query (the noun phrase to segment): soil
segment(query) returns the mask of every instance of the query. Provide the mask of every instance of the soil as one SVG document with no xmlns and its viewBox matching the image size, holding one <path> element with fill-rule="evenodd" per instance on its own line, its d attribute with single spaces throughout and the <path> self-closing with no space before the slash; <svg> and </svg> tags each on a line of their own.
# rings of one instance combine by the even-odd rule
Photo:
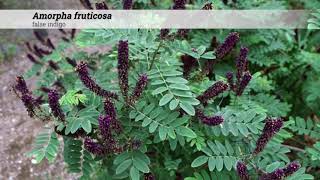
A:
<svg viewBox="0 0 320 180">
<path fill-rule="evenodd" d="M 66 172 L 62 157 L 58 156 L 56 160 L 53 164 L 49 164 L 45 159 L 41 164 L 36 165 L 31 163 L 31 159 L 26 157 L 24 154 L 32 149 L 32 143 L 36 134 L 42 129 L 43 123 L 29 117 L 22 103 L 11 90 L 11 87 L 14 82 L 17 75 L 21 75 L 27 71 L 32 65 L 26 58 L 25 48 L 22 42 L 25 41 L 29 41 L 32 37 L 32 32 L 29 30 L 14 30 L 6 31 L 0 30 L 0 36 L 4 37 L 11 43 L 18 44 L 17 49 L 17 54 L 10 60 L 5 61 L 0 64 L 0 146 L 0 179 L 16 179 L 20 180 L 39 179 L 75 179 L 74 177 Z M 63 0 L 59 1 L 45 0 L 33 0 L 42 3 L 41 9 L 82 9 L 81 6 L 77 0 Z M 30 88 L 34 88 L 35 79 L 28 79 L 27 83 Z M 33 8 L 32 3 L 26 8 Z M 38 7 L 38 5 L 33 7 Z M 12 9 L 16 7 L 11 7 Z"/>
</svg>

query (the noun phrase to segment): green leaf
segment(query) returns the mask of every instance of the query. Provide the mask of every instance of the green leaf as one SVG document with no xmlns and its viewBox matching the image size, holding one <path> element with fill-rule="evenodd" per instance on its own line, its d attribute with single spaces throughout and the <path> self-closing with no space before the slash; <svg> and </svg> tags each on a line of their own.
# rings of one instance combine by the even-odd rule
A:
<svg viewBox="0 0 320 180">
<path fill-rule="evenodd" d="M 159 106 L 163 106 L 167 104 L 174 96 L 171 94 L 167 94 L 165 95 L 161 98 L 159 102 Z"/>
<path fill-rule="evenodd" d="M 195 110 L 193 106 L 192 105 L 185 102 L 182 102 L 179 104 L 182 109 L 187 113 L 192 116 L 196 115 L 195 114 Z"/>
<path fill-rule="evenodd" d="M 88 133 L 90 133 L 92 131 L 92 127 L 90 122 L 88 120 L 84 120 L 83 122 L 82 120 L 81 127 Z"/>
<path fill-rule="evenodd" d="M 182 136 L 188 137 L 191 138 L 195 138 L 197 137 L 196 133 L 191 130 L 191 129 L 187 127 L 181 126 L 182 127 L 177 127 L 176 129 L 176 133 Z"/>
<path fill-rule="evenodd" d="M 130 167 L 131 163 L 132 165 L 132 160 L 130 159 L 128 159 L 124 161 L 116 168 L 116 174 L 120 174 Z"/>
<path fill-rule="evenodd" d="M 134 167 L 138 169 L 140 171 L 144 173 L 149 173 L 150 170 L 149 169 L 148 165 L 142 160 L 140 158 L 134 157 L 133 159 L 133 163 Z"/>
<path fill-rule="evenodd" d="M 208 163 L 209 171 L 213 171 L 215 167 L 215 158 L 214 157 L 210 157 Z"/>
<path fill-rule="evenodd" d="M 198 157 L 192 162 L 191 167 L 198 167 L 204 164 L 208 161 L 208 157 L 206 156 L 200 156 Z"/>
<path fill-rule="evenodd" d="M 133 166 L 132 166 L 130 170 L 130 176 L 132 180 L 139 180 L 140 179 L 140 175 L 138 170 Z"/>
<path fill-rule="evenodd" d="M 215 56 L 213 51 L 209 51 L 209 52 L 204 53 L 206 54 L 201 55 L 201 58 L 208 59 L 216 59 L 216 56 Z"/>
<path fill-rule="evenodd" d="M 170 110 L 172 110 L 176 109 L 177 105 L 178 107 L 179 101 L 175 99 L 172 99 L 169 105 Z"/>
</svg>

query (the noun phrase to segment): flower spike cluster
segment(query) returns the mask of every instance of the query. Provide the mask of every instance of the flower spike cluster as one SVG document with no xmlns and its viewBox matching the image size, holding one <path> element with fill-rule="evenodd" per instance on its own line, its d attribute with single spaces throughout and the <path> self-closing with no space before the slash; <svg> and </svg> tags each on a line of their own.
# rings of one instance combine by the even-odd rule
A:
<svg viewBox="0 0 320 180">
<path fill-rule="evenodd" d="M 113 136 L 112 133 L 112 128 L 111 123 L 112 125 L 112 120 L 110 116 L 108 115 L 104 116 L 99 116 L 98 120 L 100 133 L 102 137 L 103 141 L 103 144 L 107 151 L 108 152 L 112 152 L 116 149 L 117 145 L 116 146 L 116 141 Z"/>
<path fill-rule="evenodd" d="M 237 96 L 241 96 L 244 90 L 247 86 L 252 78 L 252 74 L 251 76 L 250 72 L 246 72 L 243 76 L 238 86 L 237 93 L 236 91 Z"/>
<path fill-rule="evenodd" d="M 128 79 L 129 61 L 129 52 L 128 41 L 124 41 L 120 40 L 118 46 L 118 74 L 119 84 L 122 94 L 125 98 L 126 99 L 128 95 Z"/>
<path fill-rule="evenodd" d="M 108 97 L 116 99 L 118 98 L 117 94 L 114 93 L 109 91 L 105 90 L 102 88 L 90 77 L 89 72 L 87 66 L 88 65 L 84 62 L 80 62 L 76 67 L 76 72 L 77 70 L 80 79 L 85 86 L 93 92 L 100 96 L 104 97 Z"/>
<path fill-rule="evenodd" d="M 93 8 L 89 0 L 80 0 L 81 4 L 87 9 L 93 9 Z"/>
<path fill-rule="evenodd" d="M 91 139 L 89 138 L 85 138 L 84 145 L 85 149 L 92 153 L 93 154 L 98 155 L 96 156 L 101 156 L 105 154 L 105 150 L 103 146 L 97 142 L 95 142 Z"/>
<path fill-rule="evenodd" d="M 172 8 L 173 9 L 177 10 L 178 9 L 186 9 L 185 4 L 186 6 L 186 0 L 174 0 L 174 4 Z"/>
<path fill-rule="evenodd" d="M 230 33 L 223 43 L 220 45 L 218 47 L 216 51 L 216 56 L 218 59 L 222 59 L 223 58 L 234 48 L 236 44 L 239 40 L 239 33 L 235 32 L 231 32 L 233 33 Z"/>
<path fill-rule="evenodd" d="M 227 72 L 226 75 L 227 80 L 229 88 L 232 90 L 234 90 L 234 85 L 235 87 L 234 83 L 233 78 L 233 73 L 231 72 Z"/>
<path fill-rule="evenodd" d="M 59 95 L 57 91 L 56 90 L 52 90 L 50 91 L 49 91 L 48 95 L 48 99 L 49 105 L 54 116 L 55 117 L 56 117 L 63 121 L 65 120 L 65 115 L 59 104 Z"/>
<path fill-rule="evenodd" d="M 101 3 L 96 3 L 95 5 L 97 10 L 108 10 L 109 9 L 106 3 L 104 2 L 99 2 Z"/>
<path fill-rule="evenodd" d="M 35 109 L 38 105 L 36 101 L 32 96 L 32 94 L 29 90 L 23 77 L 22 76 L 18 76 L 17 78 L 16 76 L 16 83 L 14 87 L 15 90 L 20 93 L 20 98 L 27 110 L 29 116 L 32 117 L 35 115 Z"/>
<path fill-rule="evenodd" d="M 133 4 L 133 0 L 123 0 L 123 9 L 127 10 L 132 9 Z"/>
<path fill-rule="evenodd" d="M 219 81 L 215 83 L 210 87 L 201 95 L 196 98 L 204 105 L 206 105 L 209 100 L 217 96 L 221 93 L 222 93 L 228 89 L 228 85 L 222 82 L 223 81 Z"/>
<path fill-rule="evenodd" d="M 274 171 L 270 173 L 263 174 L 259 179 L 262 180 L 281 180 L 293 174 L 294 173 L 301 167 L 299 163 L 297 162 L 292 162 L 285 167 L 286 168 L 281 168 L 277 169 Z"/>
<path fill-rule="evenodd" d="M 186 79 L 188 77 L 192 69 L 196 66 L 197 66 L 197 61 L 194 57 L 187 55 L 183 55 L 180 57 L 183 64 L 182 69 L 183 67 L 183 75 Z"/>
<path fill-rule="evenodd" d="M 248 180 L 250 179 L 249 176 L 248 170 L 246 166 L 243 162 L 239 161 L 238 161 L 236 166 L 237 172 L 237 173 L 239 176 L 240 180 Z"/>
<path fill-rule="evenodd" d="M 240 80 L 243 74 L 246 70 L 248 61 L 247 57 L 249 52 L 249 49 L 245 47 L 243 47 L 240 49 L 240 53 L 236 60 L 237 74 L 237 81 L 240 82 Z"/>
<path fill-rule="evenodd" d="M 117 133 L 119 134 L 122 130 L 121 124 L 120 123 L 117 118 L 116 110 L 112 101 L 110 100 L 112 99 L 106 98 L 104 102 L 104 108 L 106 115 L 110 117 L 111 119 L 111 124 L 110 124 L 112 129 Z"/>
<path fill-rule="evenodd" d="M 209 117 L 204 114 L 203 111 L 202 111 L 198 109 L 196 111 L 196 117 L 201 120 L 201 122 L 209 126 L 216 126 L 222 123 L 224 120 L 222 116 L 215 116 Z"/>
<path fill-rule="evenodd" d="M 256 143 L 256 147 L 253 153 L 253 154 L 257 154 L 261 152 L 267 144 L 270 139 L 278 132 L 279 132 L 281 128 L 283 125 L 283 120 L 280 118 L 273 119 L 271 118 L 267 118 L 265 121 L 265 125 L 263 131 L 261 135 L 257 141 Z"/>
<path fill-rule="evenodd" d="M 148 80 L 148 76 L 145 74 L 141 74 L 143 75 L 140 75 L 135 87 L 132 94 L 130 98 L 130 102 L 133 104 L 138 100 L 146 86 L 147 86 Z"/>
</svg>

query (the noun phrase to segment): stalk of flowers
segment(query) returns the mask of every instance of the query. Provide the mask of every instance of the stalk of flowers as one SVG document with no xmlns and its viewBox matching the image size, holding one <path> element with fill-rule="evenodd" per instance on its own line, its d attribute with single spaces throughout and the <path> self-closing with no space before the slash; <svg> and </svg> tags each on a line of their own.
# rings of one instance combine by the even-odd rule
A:
<svg viewBox="0 0 320 180">
<path fill-rule="evenodd" d="M 246 166 L 243 162 L 239 161 L 238 160 L 236 167 L 237 173 L 239 176 L 240 180 L 248 180 L 250 179 L 249 176 L 248 170 Z"/>
<path fill-rule="evenodd" d="M 123 9 L 127 10 L 132 9 L 133 4 L 133 0 L 123 0 Z"/>
<path fill-rule="evenodd" d="M 43 55 L 38 48 L 38 46 L 36 45 L 33 46 L 34 52 L 34 53 L 38 58 L 42 58 L 43 56 Z"/>
<path fill-rule="evenodd" d="M 46 45 L 45 40 L 42 36 L 42 34 L 41 36 L 39 32 L 34 30 L 33 33 L 36 38 L 43 44 L 45 45 L 45 43 Z"/>
<path fill-rule="evenodd" d="M 194 57 L 187 55 L 182 55 L 180 58 L 183 64 L 182 69 L 183 67 L 183 75 L 185 78 L 189 78 L 188 77 L 192 69 L 197 66 L 197 61 Z"/>
<path fill-rule="evenodd" d="M 235 89 L 235 85 L 233 79 L 233 73 L 231 72 L 227 72 L 226 75 L 227 80 L 229 88 L 231 89 L 229 90 L 234 90 Z"/>
<path fill-rule="evenodd" d="M 115 132 L 119 134 L 120 132 L 121 134 L 122 129 L 121 125 L 117 118 L 116 110 L 112 101 L 110 100 L 112 99 L 106 98 L 104 102 L 104 110 L 107 116 L 109 116 L 111 119 L 111 124 L 110 124 L 112 128 Z"/>
<path fill-rule="evenodd" d="M 155 176 L 151 173 L 146 173 L 148 174 L 144 174 L 144 180 L 156 180 Z"/>
<path fill-rule="evenodd" d="M 68 57 L 66 57 L 66 60 L 71 66 L 76 67 L 77 65 L 76 61 L 75 60 Z"/>
<path fill-rule="evenodd" d="M 116 99 L 118 98 L 117 94 L 114 93 L 103 89 L 90 77 L 89 72 L 87 66 L 88 65 L 84 62 L 80 62 L 76 67 L 76 72 L 77 70 L 80 79 L 85 86 L 93 92 L 100 96 L 104 97 L 108 97 Z"/>
<path fill-rule="evenodd" d="M 25 42 L 25 44 L 28 50 L 32 53 L 33 53 L 33 50 L 30 43 L 29 42 Z"/>
<path fill-rule="evenodd" d="M 168 29 L 161 29 L 160 32 L 160 36 L 159 34 L 160 38 L 161 40 L 162 38 L 162 40 L 167 38 L 170 32 L 170 30 Z"/>
<path fill-rule="evenodd" d="M 133 104 L 137 101 L 143 92 L 146 87 L 148 82 L 148 78 L 146 74 L 141 74 L 139 77 L 139 78 L 133 91 L 131 96 L 130 97 L 130 103 Z"/>
<path fill-rule="evenodd" d="M 240 53 L 236 60 L 237 74 L 236 76 L 238 84 L 240 83 L 241 77 L 242 77 L 244 72 L 246 71 L 246 67 L 248 62 L 247 56 L 248 56 L 249 49 L 245 47 L 243 47 L 240 49 Z"/>
<path fill-rule="evenodd" d="M 237 93 L 236 91 L 237 96 L 241 96 L 244 90 L 247 86 L 252 78 L 252 77 L 249 71 L 247 71 L 243 76 L 237 88 Z"/>
<path fill-rule="evenodd" d="M 225 57 L 235 46 L 237 42 L 238 42 L 240 37 L 239 38 L 239 33 L 235 32 L 231 32 L 233 33 L 230 33 L 222 44 L 220 44 L 216 50 L 216 55 L 217 59 L 221 59 Z"/>
<path fill-rule="evenodd" d="M 104 2 L 100 2 L 95 4 L 97 10 L 108 10 L 109 9 L 106 3 Z"/>
<path fill-rule="evenodd" d="M 228 89 L 228 85 L 221 81 L 219 81 L 215 83 L 210 87 L 203 93 L 201 93 L 203 94 L 197 97 L 197 98 L 203 105 L 207 105 L 207 102 L 217 96 L 222 93 Z"/>
<path fill-rule="evenodd" d="M 114 138 L 112 134 L 111 123 L 112 125 L 112 118 L 108 115 L 104 116 L 99 116 L 98 120 L 100 133 L 102 137 L 103 141 L 103 144 L 105 148 L 108 153 L 112 152 L 117 149 L 117 142 Z"/>
<path fill-rule="evenodd" d="M 282 180 L 284 176 L 284 173 L 282 169 L 276 169 L 276 170 L 270 173 L 267 173 L 263 174 L 260 178 L 259 176 L 259 180 Z"/>
<path fill-rule="evenodd" d="M 98 155 L 96 156 L 101 156 L 105 154 L 106 153 L 104 148 L 103 145 L 99 144 L 101 143 L 95 142 L 91 139 L 87 137 L 88 138 L 85 138 L 84 142 L 84 146 L 86 150 L 87 150 L 93 154 Z"/>
<path fill-rule="evenodd" d="M 291 162 L 291 163 L 286 166 L 286 167 L 282 169 L 284 173 L 284 177 L 287 177 L 291 175 L 296 172 L 296 171 L 300 169 L 301 165 L 297 162 Z"/>
<path fill-rule="evenodd" d="M 52 49 L 55 49 L 55 47 L 50 38 L 48 38 L 47 41 L 47 46 Z"/>
<path fill-rule="evenodd" d="M 201 119 L 201 122 L 209 126 L 216 126 L 222 123 L 224 120 L 222 116 L 215 116 L 209 117 L 204 114 L 203 111 L 202 111 L 198 109 L 196 111 L 196 116 L 200 121 Z"/>
<path fill-rule="evenodd" d="M 186 0 L 174 0 L 174 4 L 172 8 L 173 9 L 177 10 L 179 9 L 182 10 L 180 9 L 185 9 L 186 7 L 185 8 L 186 2 Z"/>
<path fill-rule="evenodd" d="M 129 61 L 129 52 L 128 41 L 124 41 L 120 40 L 118 46 L 118 73 L 119 85 L 123 96 L 126 101 L 127 101 L 128 93 L 128 79 Z"/>
<path fill-rule="evenodd" d="M 89 0 L 80 0 L 81 4 L 87 9 L 93 9 L 93 8 Z"/>
<path fill-rule="evenodd" d="M 213 6 L 211 2 L 209 2 L 205 4 L 202 8 L 202 10 L 212 10 L 213 8 Z"/>
<path fill-rule="evenodd" d="M 14 89 L 20 93 L 20 98 L 27 110 L 29 116 L 32 117 L 35 115 L 35 109 L 37 106 L 37 102 L 36 104 L 34 97 L 33 99 L 32 94 L 29 90 L 23 77 L 22 76 L 18 76 L 17 78 L 16 76 L 16 84 L 14 85 Z"/>
<path fill-rule="evenodd" d="M 50 67 L 54 70 L 59 70 L 59 68 L 58 64 L 52 61 L 53 60 L 48 60 L 50 61 L 48 62 Z"/>
<path fill-rule="evenodd" d="M 71 29 L 71 39 L 74 39 L 76 33 L 76 29 L 72 28 L 74 29 Z"/>
<path fill-rule="evenodd" d="M 59 97 L 60 99 L 58 92 L 55 90 L 50 90 L 48 94 L 48 98 L 49 106 L 51 109 L 53 116 L 60 119 L 62 121 L 66 120 L 65 119 L 65 115 L 63 111 L 60 106 L 59 101 Z"/>
<path fill-rule="evenodd" d="M 273 118 L 267 118 L 265 121 L 265 125 L 263 129 L 262 133 L 256 143 L 256 147 L 254 151 L 253 152 L 255 155 L 261 152 L 265 147 L 269 141 L 276 133 L 280 131 L 280 130 L 283 125 L 283 120 L 280 118 L 271 119 Z"/>
</svg>

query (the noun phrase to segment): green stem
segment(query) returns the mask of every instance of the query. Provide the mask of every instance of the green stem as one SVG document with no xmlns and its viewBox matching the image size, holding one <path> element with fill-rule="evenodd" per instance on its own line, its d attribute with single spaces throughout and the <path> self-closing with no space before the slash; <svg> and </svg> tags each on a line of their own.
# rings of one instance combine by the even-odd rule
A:
<svg viewBox="0 0 320 180">
<path fill-rule="evenodd" d="M 162 46 L 162 42 L 161 40 L 156 50 L 153 55 L 152 60 L 151 58 L 151 63 L 149 69 L 150 70 L 151 70 L 155 61 L 156 57 L 156 55 L 157 55 L 159 51 L 161 46 Z"/>
</svg>

